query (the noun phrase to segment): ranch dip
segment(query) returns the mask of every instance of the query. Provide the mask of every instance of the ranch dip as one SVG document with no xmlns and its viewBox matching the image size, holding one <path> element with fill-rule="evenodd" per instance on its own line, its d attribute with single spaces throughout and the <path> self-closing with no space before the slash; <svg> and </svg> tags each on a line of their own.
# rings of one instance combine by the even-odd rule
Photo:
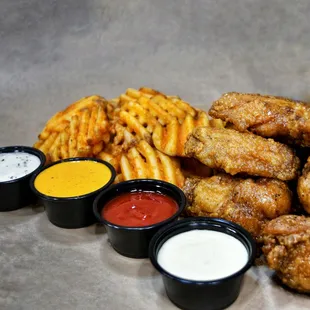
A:
<svg viewBox="0 0 310 310">
<path fill-rule="evenodd" d="M 40 159 L 36 156 L 29 153 L 15 151 L 17 152 L 5 153 L 0 153 L 0 182 L 11 181 L 25 176 L 31 173 L 38 168 L 41 163 Z"/>
<path fill-rule="evenodd" d="M 248 252 L 244 245 L 237 239 L 227 234 L 211 230 L 191 230 L 174 236 L 167 240 L 160 249 L 157 258 L 158 262 L 161 267 L 171 274 L 183 279 L 201 281 L 207 281 L 220 279 L 231 275 L 237 272 L 245 266 L 248 260 Z"/>
</svg>

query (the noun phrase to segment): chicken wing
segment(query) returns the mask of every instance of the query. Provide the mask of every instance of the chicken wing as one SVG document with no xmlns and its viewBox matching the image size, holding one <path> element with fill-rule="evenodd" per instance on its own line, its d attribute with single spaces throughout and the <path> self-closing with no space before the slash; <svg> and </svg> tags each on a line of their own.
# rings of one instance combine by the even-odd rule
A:
<svg viewBox="0 0 310 310">
<path fill-rule="evenodd" d="M 185 213 L 189 216 L 199 216 L 220 217 L 238 223 L 250 232 L 254 238 L 258 239 L 265 224 L 270 220 L 275 218 L 280 215 L 286 214 L 290 213 L 292 196 L 290 190 L 285 182 L 273 179 L 262 178 L 255 180 L 250 178 L 246 179 L 236 178 L 226 174 L 221 174 L 206 178 L 188 178 L 183 189 L 188 199 L 189 206 L 186 209 Z"/>
<path fill-rule="evenodd" d="M 235 129 L 239 131 L 244 131 L 248 130 L 254 133 L 265 137 L 269 137 L 281 140 L 291 144 L 306 146 L 310 146 L 310 106 L 305 103 L 288 99 L 283 97 L 265 96 L 257 94 L 250 94 L 232 92 L 224 94 L 219 100 L 214 102 L 209 112 L 212 117 L 219 118 L 229 123 L 233 124 Z"/>
<path fill-rule="evenodd" d="M 264 244 L 262 249 L 266 257 L 269 267 L 275 270 L 280 280 L 287 286 L 300 292 L 310 293 L 310 219 L 303 216 L 289 215 L 284 215 L 269 222 L 265 227 L 263 231 L 263 240 Z"/>
<path fill-rule="evenodd" d="M 285 181 L 294 179 L 298 176 L 299 160 L 292 149 L 285 145 L 250 133 L 241 133 L 232 129 L 223 129 L 203 127 L 198 127 L 193 132 L 188 139 L 185 145 L 185 154 L 189 157 L 194 157 L 210 168 L 222 170 L 232 175 L 239 174 L 275 178 Z"/>
<path fill-rule="evenodd" d="M 302 205 L 305 211 L 310 214 L 310 157 L 309 157 L 303 169 L 301 177 L 298 180 L 297 191 L 300 202 Z"/>
</svg>

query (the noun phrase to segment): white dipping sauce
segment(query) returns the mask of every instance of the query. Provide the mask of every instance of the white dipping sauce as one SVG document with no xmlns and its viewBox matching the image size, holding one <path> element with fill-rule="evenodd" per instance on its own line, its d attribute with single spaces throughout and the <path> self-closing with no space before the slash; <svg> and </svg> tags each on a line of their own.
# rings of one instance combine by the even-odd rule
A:
<svg viewBox="0 0 310 310">
<path fill-rule="evenodd" d="M 22 177 L 29 174 L 39 167 L 41 163 L 39 157 L 29 153 L 16 151 L 11 153 L 0 153 L 0 182 L 4 182 L 14 180 Z"/>
<path fill-rule="evenodd" d="M 237 272 L 245 266 L 248 260 L 248 252 L 244 245 L 237 239 L 227 234 L 210 230 L 191 230 L 174 236 L 167 240 L 160 249 L 157 257 L 159 265 L 168 272 L 180 278 L 191 280 L 205 281 L 221 279 Z"/>
</svg>

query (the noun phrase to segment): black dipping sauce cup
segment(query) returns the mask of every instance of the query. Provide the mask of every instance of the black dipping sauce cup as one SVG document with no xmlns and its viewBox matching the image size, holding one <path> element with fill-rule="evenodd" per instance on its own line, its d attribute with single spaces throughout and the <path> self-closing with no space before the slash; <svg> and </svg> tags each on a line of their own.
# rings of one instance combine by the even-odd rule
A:
<svg viewBox="0 0 310 310">
<path fill-rule="evenodd" d="M 30 182 L 30 186 L 32 190 L 42 202 L 45 208 L 49 221 L 56 226 L 63 228 L 80 228 L 89 226 L 95 223 L 96 219 L 93 213 L 92 207 L 95 197 L 103 190 L 110 186 L 114 180 L 116 175 L 115 168 L 107 162 L 98 159 L 90 158 L 86 158 L 71 158 L 58 161 L 48 165 L 38 172 L 33 175 Z M 111 178 L 106 184 L 97 190 L 80 196 L 68 197 L 54 197 L 46 195 L 37 190 L 34 184 L 37 176 L 43 171 L 52 166 L 65 162 L 71 161 L 94 161 L 103 164 L 108 167 L 111 173 Z M 86 178 L 84 182 L 88 182 Z"/>
<path fill-rule="evenodd" d="M 150 179 L 137 179 L 119 183 L 102 192 L 95 200 L 93 207 L 94 213 L 97 218 L 106 228 L 111 245 L 116 251 L 122 255 L 133 258 L 147 258 L 149 243 L 154 234 L 161 228 L 169 223 L 176 221 L 186 206 L 186 197 L 182 190 L 176 186 L 170 183 L 158 180 Z M 135 227 L 121 226 L 110 222 L 103 218 L 101 215 L 102 210 L 110 200 L 122 194 L 130 193 L 133 192 L 151 192 L 163 194 L 173 199 L 177 203 L 178 207 L 177 212 L 167 219 L 161 222 L 149 226 Z"/>
<path fill-rule="evenodd" d="M 240 226 L 229 221 L 215 218 L 203 218 L 188 218 L 168 225 L 156 233 L 150 242 L 149 253 L 150 259 L 154 267 L 161 273 L 166 291 L 167 295 L 172 302 L 181 309 L 190 310 L 209 310 L 224 309 L 233 303 L 237 298 L 239 294 L 242 281 L 245 273 L 253 264 L 255 257 L 255 242 L 249 233 Z M 229 276 L 217 280 L 205 281 L 186 280 L 171 274 L 160 266 L 157 259 L 159 251 L 164 243 L 173 236 L 192 230 L 211 230 L 221 232 L 229 235 L 239 240 L 245 247 L 248 253 L 248 260 L 245 266 L 237 272 Z M 229 253 L 227 253 L 227 261 L 229 261 Z"/>
<path fill-rule="evenodd" d="M 23 152 L 28 153 L 35 156 L 39 158 L 40 164 L 37 169 L 30 173 L 20 178 L 12 180 L 0 182 L 0 211 L 12 211 L 23 207 L 36 202 L 36 197 L 31 190 L 29 185 L 29 181 L 33 174 L 40 170 L 44 165 L 46 160 L 44 153 L 34 148 L 25 146 L 9 146 L 5 147 L 0 147 L 0 154 L 6 153 Z"/>
</svg>

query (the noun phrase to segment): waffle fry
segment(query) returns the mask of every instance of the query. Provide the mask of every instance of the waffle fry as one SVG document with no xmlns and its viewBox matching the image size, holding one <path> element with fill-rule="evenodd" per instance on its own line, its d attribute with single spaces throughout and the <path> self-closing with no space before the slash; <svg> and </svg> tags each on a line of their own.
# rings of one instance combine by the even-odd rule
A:
<svg viewBox="0 0 310 310">
<path fill-rule="evenodd" d="M 93 146 L 92 151 L 94 156 L 97 156 L 102 151 L 104 146 L 104 142 L 102 141 L 98 143 Z"/>
<path fill-rule="evenodd" d="M 47 154 L 47 158 L 53 162 L 59 160 L 59 150 L 61 143 L 60 145 L 61 140 L 60 138 L 60 134 L 58 134 L 51 147 Z"/>
<path fill-rule="evenodd" d="M 180 187 L 182 187 L 184 183 L 184 177 L 182 173 L 180 168 L 180 164 L 178 159 L 172 158 L 158 151 L 145 141 L 140 141 L 136 147 L 132 147 L 127 153 L 122 155 L 120 162 L 120 167 L 122 175 L 124 180 L 128 180 L 140 178 L 149 178 L 163 180 L 174 184 Z"/>
<path fill-rule="evenodd" d="M 177 96 L 168 96 L 156 90 L 147 87 L 143 87 L 138 90 L 132 88 L 128 88 L 125 94 L 122 94 L 119 98 L 121 105 L 128 102 L 136 101 L 142 104 L 148 103 L 148 99 L 152 99 L 150 103 L 150 110 L 154 109 L 153 113 L 159 112 L 158 118 L 162 112 L 162 110 L 166 111 L 170 116 L 171 112 L 175 117 L 184 118 L 186 114 L 190 114 L 195 117 L 196 111 L 189 103 L 182 100 Z"/>
<path fill-rule="evenodd" d="M 110 100 L 109 100 L 106 106 L 106 111 L 108 118 L 109 121 L 113 121 L 115 116 L 115 112 L 118 111 L 119 111 L 120 105 L 120 98 L 115 98 Z"/>
<path fill-rule="evenodd" d="M 77 114 L 83 109 L 87 108 L 91 108 L 95 106 L 106 104 L 106 100 L 102 97 L 95 95 L 94 96 L 84 97 L 69 106 L 64 110 L 57 113 L 48 121 L 39 136 L 39 140 L 46 140 L 51 132 L 60 132 L 66 128 L 72 116 Z"/>
<path fill-rule="evenodd" d="M 111 143 L 108 143 L 102 151 L 97 155 L 96 154 L 96 158 L 109 162 L 115 169 L 117 173 L 121 173 L 120 166 L 120 160 L 123 154 L 124 153 L 121 145 L 115 145 Z"/>
<path fill-rule="evenodd" d="M 140 90 L 137 90 L 132 88 L 128 88 L 125 94 L 121 94 L 119 98 L 120 103 L 121 105 L 127 102 L 137 101 L 140 97 L 151 98 L 153 95 L 158 94 L 160 93 L 150 88 L 140 88 Z"/>
<path fill-rule="evenodd" d="M 114 112 L 114 123 L 112 131 L 115 136 L 113 143 L 116 145 L 122 145 L 124 152 L 125 152 L 131 147 L 137 144 L 139 141 L 144 140 L 153 145 L 152 135 L 157 125 L 166 126 L 172 123 L 182 123 L 188 115 L 194 117 L 197 115 L 197 111 L 188 104 L 176 96 L 167 96 L 153 89 L 144 87 L 137 90 L 131 88 L 127 89 L 126 93 L 121 95 L 118 99 L 114 99 L 114 102 L 118 102 L 119 106 Z"/>
<path fill-rule="evenodd" d="M 70 135 L 68 130 L 66 130 L 60 133 L 60 158 L 68 158 L 69 156 L 69 143 Z"/>
<path fill-rule="evenodd" d="M 58 136 L 60 134 L 57 132 L 52 132 L 47 138 L 46 140 L 41 139 L 37 141 L 34 145 L 35 148 L 40 149 L 43 153 L 47 154 L 47 153 L 51 148 L 54 142 Z"/>
<path fill-rule="evenodd" d="M 174 118 L 167 126 L 162 126 L 159 122 L 155 128 L 152 137 L 153 144 L 158 150 L 170 156 L 185 156 L 184 150 L 184 146 L 189 134 L 193 131 L 195 127 L 203 126 L 223 128 L 225 123 L 220 120 L 209 120 L 207 113 L 203 111 L 199 111 L 195 117 L 188 113 L 184 120 L 181 124 Z"/>
<path fill-rule="evenodd" d="M 101 102 L 97 102 L 97 104 L 87 108 L 83 108 L 78 111 L 75 110 L 76 114 L 72 115 L 70 119 L 66 116 L 65 122 L 61 121 L 61 125 L 57 125 L 55 121 L 54 123 L 56 131 L 49 134 L 46 140 L 42 140 L 42 135 L 40 135 L 40 139 L 34 146 L 42 151 L 46 154 L 48 161 L 53 162 L 62 159 L 76 157 L 93 157 L 100 153 L 103 149 L 105 144 L 109 142 L 110 137 L 108 120 L 105 112 L 105 108 Z M 57 131 L 60 127 L 61 129 L 60 133 Z M 67 126 L 63 127 L 64 123 Z M 46 125 L 45 129 L 48 128 Z"/>
<path fill-rule="evenodd" d="M 118 118 L 114 125 L 115 138 L 114 139 L 114 144 L 117 145 L 123 144 L 124 150 L 126 150 L 130 147 L 134 145 L 141 140 L 146 140 L 149 144 L 152 141 L 151 136 L 152 132 L 156 125 L 157 121 L 154 117 L 150 116 L 148 118 L 147 112 L 142 106 L 135 102 L 129 102 L 124 105 L 118 115 Z"/>
<path fill-rule="evenodd" d="M 117 173 L 121 172 L 120 171 L 120 162 L 121 154 L 118 156 L 114 156 L 108 152 L 102 151 L 96 156 L 97 158 L 105 161 L 109 163 L 113 166 Z"/>
</svg>

